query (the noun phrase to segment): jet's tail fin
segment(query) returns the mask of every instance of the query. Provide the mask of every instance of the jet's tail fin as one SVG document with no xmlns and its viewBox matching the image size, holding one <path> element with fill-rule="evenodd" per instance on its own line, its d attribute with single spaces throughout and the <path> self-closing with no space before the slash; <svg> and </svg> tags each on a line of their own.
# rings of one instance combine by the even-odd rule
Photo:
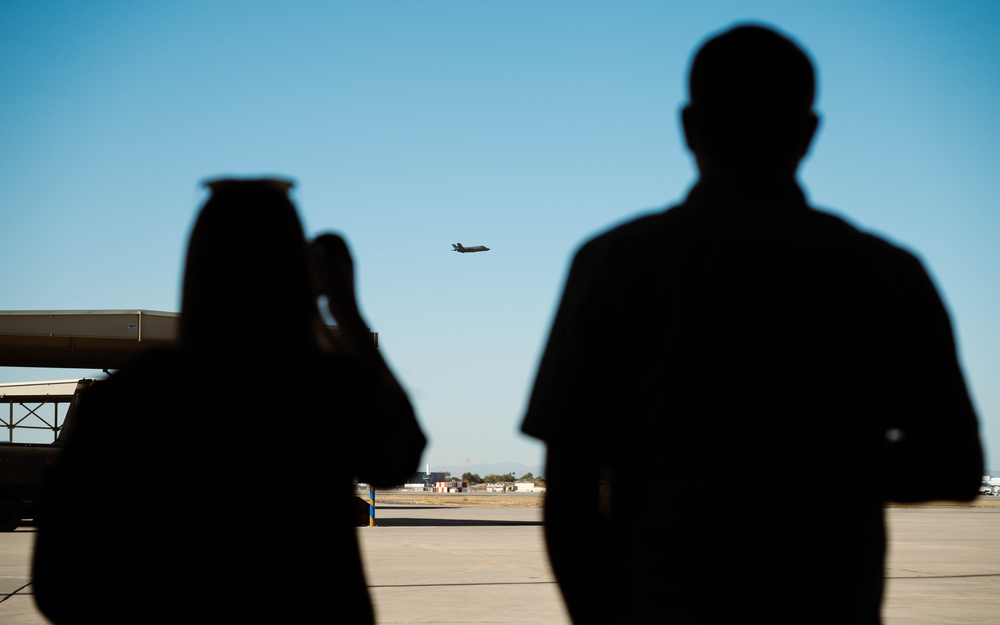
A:
<svg viewBox="0 0 1000 625">
<path fill-rule="evenodd" d="M 454 252 L 455 251 L 463 251 L 464 249 L 461 243 L 456 243 L 458 244 L 452 244 Z"/>
</svg>

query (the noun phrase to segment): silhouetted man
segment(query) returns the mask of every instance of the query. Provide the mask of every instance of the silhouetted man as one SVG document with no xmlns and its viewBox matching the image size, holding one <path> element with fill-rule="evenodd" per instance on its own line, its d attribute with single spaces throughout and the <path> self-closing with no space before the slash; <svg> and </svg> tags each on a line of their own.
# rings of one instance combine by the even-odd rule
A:
<svg viewBox="0 0 1000 625">
<path fill-rule="evenodd" d="M 957 358 L 949 316 L 921 262 L 912 254 L 809 205 L 795 178 L 819 123 L 813 109 L 815 78 L 810 58 L 790 39 L 764 26 L 739 25 L 708 40 L 693 59 L 681 123 L 701 176 L 683 203 L 620 225 L 585 242 L 575 255 L 521 429 L 547 444 L 546 536 L 550 559 L 575 623 L 734 623 L 738 622 L 872 624 L 880 622 L 885 546 L 883 504 L 938 499 L 968 500 L 976 497 L 984 464 L 977 420 Z"/>
</svg>

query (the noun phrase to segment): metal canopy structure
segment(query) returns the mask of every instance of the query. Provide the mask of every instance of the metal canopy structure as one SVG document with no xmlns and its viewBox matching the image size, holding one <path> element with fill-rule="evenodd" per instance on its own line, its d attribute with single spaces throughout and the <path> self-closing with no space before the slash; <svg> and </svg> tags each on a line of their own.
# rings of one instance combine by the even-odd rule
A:
<svg viewBox="0 0 1000 625">
<path fill-rule="evenodd" d="M 180 313 L 149 310 L 84 310 L 50 311 L 25 310 L 21 311 L 0 311 L 0 367 L 31 367 L 85 369 L 108 371 L 121 368 L 127 361 L 144 349 L 172 344 L 178 333 Z M 371 335 L 377 346 L 377 332 Z M 330 326 L 331 331 L 337 331 L 336 326 Z"/>
<path fill-rule="evenodd" d="M 68 380 L 59 380 L 32 382 L 4 383 L 0 384 L 0 402 L 18 402 L 27 403 L 32 402 L 65 401 L 72 401 L 80 382 L 77 378 Z"/>
<path fill-rule="evenodd" d="M 7 431 L 6 442 L 13 442 L 16 430 L 43 430 L 51 433 L 52 442 L 57 441 L 60 431 L 68 418 L 77 391 L 90 385 L 95 380 L 89 379 L 74 379 L 37 382 L 9 383 L 0 384 L 0 427 Z"/>
<path fill-rule="evenodd" d="M 141 350 L 171 344 L 177 336 L 179 313 L 145 310 L 107 310 L 29 311 L 0 311 L 0 366 L 63 368 L 107 370 L 118 369 Z"/>
</svg>

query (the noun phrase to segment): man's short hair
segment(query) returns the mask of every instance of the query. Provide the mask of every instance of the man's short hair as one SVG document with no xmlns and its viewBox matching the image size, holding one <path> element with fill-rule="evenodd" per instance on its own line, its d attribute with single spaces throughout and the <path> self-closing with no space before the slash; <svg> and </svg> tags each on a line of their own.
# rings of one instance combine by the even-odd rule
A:
<svg viewBox="0 0 1000 625">
<path fill-rule="evenodd" d="M 811 111 L 814 102 L 816 81 L 813 63 L 801 47 L 788 37 L 767 26 L 755 24 L 740 24 L 708 39 L 695 55 L 689 74 L 689 96 L 692 107 L 710 115 L 718 114 L 741 117 L 780 116 L 790 114 L 806 114 Z"/>
</svg>

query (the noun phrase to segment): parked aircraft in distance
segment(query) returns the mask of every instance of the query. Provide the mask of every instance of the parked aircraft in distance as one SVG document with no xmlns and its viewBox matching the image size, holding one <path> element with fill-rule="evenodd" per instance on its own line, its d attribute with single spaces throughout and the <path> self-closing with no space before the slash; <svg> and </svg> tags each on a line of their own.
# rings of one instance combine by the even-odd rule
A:
<svg viewBox="0 0 1000 625">
<path fill-rule="evenodd" d="M 475 246 L 465 247 L 460 243 L 452 244 L 454 251 L 462 253 L 477 252 L 489 251 L 490 248 L 483 246 Z"/>
</svg>

